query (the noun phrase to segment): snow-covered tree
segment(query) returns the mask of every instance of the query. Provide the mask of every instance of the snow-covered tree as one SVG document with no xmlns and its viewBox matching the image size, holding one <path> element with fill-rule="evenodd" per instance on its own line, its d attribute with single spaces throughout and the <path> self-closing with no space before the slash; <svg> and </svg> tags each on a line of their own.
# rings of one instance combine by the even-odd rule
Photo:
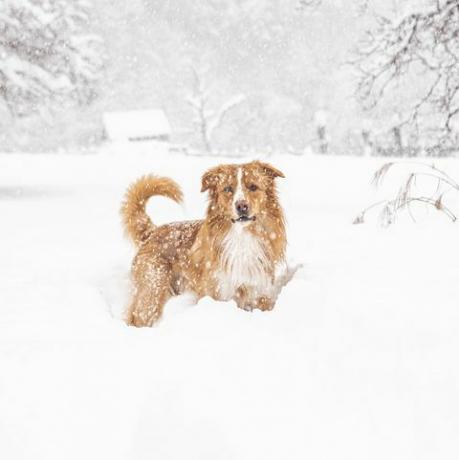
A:
<svg viewBox="0 0 459 460">
<path fill-rule="evenodd" d="M 89 24 L 91 4 L 85 0 L 3 0 L 0 4 L 0 95 L 13 117 L 23 116 L 40 111 L 56 102 L 71 101 L 79 105 L 88 105 L 98 96 L 98 87 L 103 67 L 103 44 L 99 36 L 90 32 Z"/>
<path fill-rule="evenodd" d="M 191 93 L 186 97 L 186 101 L 191 109 L 193 116 L 193 129 L 198 135 L 201 144 L 205 151 L 210 153 L 212 150 L 211 142 L 214 131 L 221 125 L 226 115 L 234 108 L 245 100 L 245 96 L 240 94 L 230 98 L 222 104 L 216 107 L 212 103 L 212 99 L 214 88 L 208 77 L 209 71 L 198 70 L 192 66 L 191 69 Z"/>
<path fill-rule="evenodd" d="M 394 100 L 394 93 L 399 98 L 397 104 L 403 110 L 397 130 L 400 134 L 402 128 L 416 132 L 425 146 L 435 152 L 441 152 L 457 143 L 457 126 L 459 116 L 459 0 L 400 0 L 396 12 L 376 15 L 375 25 L 367 33 L 357 50 L 353 63 L 359 71 L 358 94 L 366 108 L 372 109 Z"/>
</svg>

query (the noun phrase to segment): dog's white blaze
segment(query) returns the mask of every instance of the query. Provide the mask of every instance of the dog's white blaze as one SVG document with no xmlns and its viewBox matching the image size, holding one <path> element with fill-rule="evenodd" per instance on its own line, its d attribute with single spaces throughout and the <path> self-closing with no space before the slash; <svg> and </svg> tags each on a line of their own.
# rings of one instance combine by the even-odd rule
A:
<svg viewBox="0 0 459 460">
<path fill-rule="evenodd" d="M 273 289 L 272 281 L 267 269 L 269 265 L 266 253 L 260 240 L 252 234 L 239 225 L 233 225 L 231 229 L 223 240 L 222 263 L 222 268 L 217 274 L 217 278 L 219 285 L 219 293 L 222 300 L 229 300 L 234 297 L 238 288 L 244 286 L 252 288 L 258 296 L 265 295 L 269 295 Z"/>
<path fill-rule="evenodd" d="M 237 183 L 236 188 L 234 192 L 233 203 L 233 209 L 235 209 L 235 203 L 240 200 L 244 200 L 245 198 L 242 181 L 242 174 L 243 172 L 242 167 L 238 167 L 237 174 Z"/>
</svg>

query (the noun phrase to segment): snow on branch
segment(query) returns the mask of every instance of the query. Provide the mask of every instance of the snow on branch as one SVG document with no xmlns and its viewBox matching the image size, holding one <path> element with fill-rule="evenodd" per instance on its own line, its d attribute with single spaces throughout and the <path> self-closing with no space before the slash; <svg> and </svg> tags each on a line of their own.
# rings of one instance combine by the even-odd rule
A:
<svg viewBox="0 0 459 460">
<path fill-rule="evenodd" d="M 219 110 L 215 116 L 210 120 L 208 128 L 209 139 L 215 130 L 221 125 L 223 121 L 225 116 L 234 108 L 246 100 L 246 95 L 240 94 L 233 97 L 221 106 Z"/>
<path fill-rule="evenodd" d="M 376 16 L 376 26 L 368 31 L 355 52 L 351 63 L 357 69 L 359 77 L 357 93 L 365 108 L 370 109 L 390 98 L 394 89 L 401 83 L 411 86 L 419 85 L 422 89 L 407 106 L 400 125 L 411 125 L 418 130 L 420 124 L 426 129 L 435 133 L 432 148 L 454 143 L 454 139 L 459 112 L 459 0 L 432 0 L 425 6 L 419 5 L 418 1 L 406 0 L 405 9 L 393 18 L 381 15 Z"/>
</svg>

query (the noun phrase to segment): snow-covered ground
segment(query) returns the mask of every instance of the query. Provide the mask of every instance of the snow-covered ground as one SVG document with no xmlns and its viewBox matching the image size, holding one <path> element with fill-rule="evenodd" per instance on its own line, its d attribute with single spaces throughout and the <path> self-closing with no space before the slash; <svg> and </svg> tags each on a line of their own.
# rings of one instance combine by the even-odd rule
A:
<svg viewBox="0 0 459 460">
<path fill-rule="evenodd" d="M 133 250 L 121 233 L 118 211 L 124 189 L 137 175 L 152 172 L 173 177 L 183 186 L 187 202 L 184 209 L 161 198 L 153 199 L 149 208 L 155 223 L 202 217 L 206 198 L 199 193 L 201 171 L 223 160 L 167 155 L 148 145 L 110 148 L 96 155 L 0 155 L 0 458 L 9 460 L 154 459 L 238 460 L 277 459 L 389 460 L 456 459 L 459 455 L 459 274 L 458 227 L 439 215 L 423 215 L 416 225 L 406 219 L 384 231 L 372 220 L 361 226 L 350 225 L 354 216 L 375 197 L 368 180 L 383 160 L 316 156 L 276 156 L 268 159 L 287 175 L 279 184 L 289 226 L 289 253 L 292 261 L 305 266 L 284 290 L 273 313 L 245 312 L 230 303 L 219 303 L 206 299 L 191 307 L 183 297 L 170 301 L 160 326 L 150 329 L 127 328 L 120 318 L 127 291 L 127 275 Z M 459 164 L 454 159 L 441 164 L 459 178 Z"/>
</svg>

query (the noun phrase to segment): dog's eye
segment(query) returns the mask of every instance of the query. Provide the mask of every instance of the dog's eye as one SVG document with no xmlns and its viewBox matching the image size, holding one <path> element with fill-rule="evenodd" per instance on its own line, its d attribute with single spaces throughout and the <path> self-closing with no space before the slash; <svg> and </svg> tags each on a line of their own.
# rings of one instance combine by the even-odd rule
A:
<svg viewBox="0 0 459 460">
<path fill-rule="evenodd" d="M 233 188 L 231 186 L 227 186 L 222 190 L 226 193 L 233 193 Z"/>
<path fill-rule="evenodd" d="M 251 192 L 254 192 L 258 190 L 258 186 L 255 184 L 250 184 L 248 188 Z"/>
</svg>

